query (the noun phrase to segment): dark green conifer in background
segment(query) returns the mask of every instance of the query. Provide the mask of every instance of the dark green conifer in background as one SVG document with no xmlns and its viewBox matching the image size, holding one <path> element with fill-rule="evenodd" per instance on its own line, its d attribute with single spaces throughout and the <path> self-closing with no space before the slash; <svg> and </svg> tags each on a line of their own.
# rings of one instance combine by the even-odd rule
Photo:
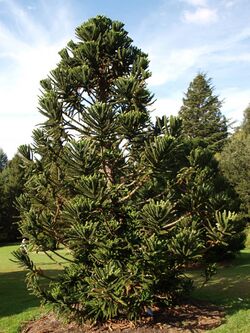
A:
<svg viewBox="0 0 250 333">
<path fill-rule="evenodd" d="M 183 104 L 179 112 L 179 115 L 183 122 L 183 134 L 188 137 L 204 141 L 207 147 L 208 147 L 215 152 L 221 150 L 227 136 L 227 121 L 220 111 L 222 103 L 214 93 L 214 89 L 212 85 L 211 78 L 207 78 L 204 73 L 198 73 L 190 84 L 183 100 Z"/>
</svg>

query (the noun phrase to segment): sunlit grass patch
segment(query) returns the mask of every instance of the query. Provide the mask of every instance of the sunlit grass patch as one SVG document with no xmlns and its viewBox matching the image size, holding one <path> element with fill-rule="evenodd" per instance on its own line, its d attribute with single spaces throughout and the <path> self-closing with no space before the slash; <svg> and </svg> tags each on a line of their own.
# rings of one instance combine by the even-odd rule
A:
<svg viewBox="0 0 250 333">
<path fill-rule="evenodd" d="M 20 245 L 16 245 L 0 246 L 0 298 L 1 302 L 0 307 L 0 333 L 14 333 L 18 332 L 18 328 L 22 322 L 29 320 L 41 313 L 41 310 L 38 299 L 34 296 L 29 294 L 26 287 L 25 280 L 26 272 L 11 260 L 13 260 L 12 252 L 18 249 Z M 58 265 L 42 252 L 32 253 L 31 257 L 37 265 L 38 267 L 52 275 L 57 274 L 61 268 L 60 263 L 62 260 L 61 258 Z M 69 255 L 63 250 L 59 251 L 64 255 Z"/>
<path fill-rule="evenodd" d="M 200 299 L 205 300 L 224 307 L 227 315 L 225 324 L 214 330 L 212 332 L 229 333 L 227 332 L 238 333 L 250 333 L 250 249 L 246 249 L 238 255 L 238 257 L 231 262 L 218 266 L 218 270 L 216 275 L 212 279 L 206 286 L 196 289 L 193 294 L 194 297 Z M 196 285 L 201 286 L 202 282 L 201 278 L 196 275 Z"/>
</svg>

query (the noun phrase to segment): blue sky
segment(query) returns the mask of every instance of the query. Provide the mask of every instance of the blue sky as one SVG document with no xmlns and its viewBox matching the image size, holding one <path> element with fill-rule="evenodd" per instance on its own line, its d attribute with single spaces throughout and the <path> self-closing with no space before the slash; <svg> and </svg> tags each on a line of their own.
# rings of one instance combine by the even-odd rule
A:
<svg viewBox="0 0 250 333">
<path fill-rule="evenodd" d="M 181 106 L 183 95 L 191 81 L 199 71 L 205 72 L 212 80 L 216 92 L 224 102 L 222 111 L 229 119 L 241 122 L 244 110 L 250 102 L 250 0 L 244 0 L 90 0 L 0 0 L 0 145 L 11 159 L 20 144 L 31 142 L 31 134 L 36 124 L 43 120 L 37 109 L 37 97 L 39 93 L 39 81 L 46 76 L 59 60 L 58 53 L 74 35 L 74 28 L 91 17 L 101 14 L 125 23 L 125 27 L 135 44 L 149 55 L 152 76 L 148 83 L 157 100 L 152 115 L 176 114 Z"/>
</svg>

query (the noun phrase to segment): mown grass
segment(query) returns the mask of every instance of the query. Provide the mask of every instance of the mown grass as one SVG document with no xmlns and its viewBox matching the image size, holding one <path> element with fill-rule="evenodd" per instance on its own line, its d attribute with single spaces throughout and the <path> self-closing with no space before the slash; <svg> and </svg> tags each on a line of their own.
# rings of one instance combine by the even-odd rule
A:
<svg viewBox="0 0 250 333">
<path fill-rule="evenodd" d="M 210 332 L 221 333 L 250 333 L 250 248 L 247 248 L 232 262 L 219 266 L 217 274 L 213 278 L 207 285 L 201 288 L 202 280 L 198 275 L 198 273 L 194 273 L 197 287 L 192 296 L 198 299 L 206 300 L 210 302 L 224 307 L 227 315 L 225 324 Z M 25 277 L 25 272 L 9 259 L 13 259 L 11 254 L 13 250 L 17 249 L 19 245 L 0 246 L 0 333 L 17 333 L 21 323 L 37 316 L 47 309 L 41 309 L 38 300 L 27 292 L 26 286 L 24 281 Z M 44 253 L 34 254 L 32 256 L 34 260 L 43 270 L 47 270 L 52 274 L 56 274 L 60 269 L 60 265 L 54 264 Z"/>
<path fill-rule="evenodd" d="M 14 258 L 11 253 L 19 247 L 19 245 L 9 245 L 0 247 L 0 333 L 17 333 L 21 323 L 33 318 L 41 313 L 41 309 L 39 305 L 39 302 L 36 297 L 28 293 L 25 282 L 25 276 L 26 272 L 15 263 L 10 260 Z M 41 269 L 48 271 L 52 274 L 56 274 L 60 269 L 60 265 L 56 264 L 48 258 L 45 254 L 41 253 L 36 254 L 32 254 L 32 258 L 38 265 Z"/>
<path fill-rule="evenodd" d="M 210 302 L 224 307 L 226 314 L 226 319 L 225 323 L 216 329 L 215 329 L 210 332 L 222 333 L 226 333 L 230 332 L 235 333 L 250 333 L 250 249 L 248 248 L 241 252 L 236 259 L 229 263 L 219 266 L 217 273 L 207 285 L 203 287 L 199 287 L 202 283 L 200 278 L 196 277 L 196 284 L 198 287 L 194 292 L 192 296 L 198 299 L 206 300 Z"/>
</svg>

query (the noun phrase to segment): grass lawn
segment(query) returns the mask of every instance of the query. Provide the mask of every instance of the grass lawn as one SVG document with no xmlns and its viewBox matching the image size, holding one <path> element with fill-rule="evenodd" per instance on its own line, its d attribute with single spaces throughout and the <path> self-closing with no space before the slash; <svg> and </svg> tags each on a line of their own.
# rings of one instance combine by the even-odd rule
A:
<svg viewBox="0 0 250 333">
<path fill-rule="evenodd" d="M 250 248 L 247 248 L 232 262 L 227 265 L 218 268 L 218 273 L 205 287 L 197 289 L 193 294 L 195 298 L 207 300 L 215 304 L 224 306 L 227 314 L 226 323 L 211 332 L 222 333 L 250 333 Z M 40 314 L 41 310 L 38 300 L 27 292 L 24 280 L 25 274 L 16 264 L 10 261 L 11 257 L 11 252 L 19 247 L 19 245 L 0 246 L 0 333 L 17 333 L 21 323 L 30 319 Z M 32 256 L 35 262 L 44 270 L 49 270 L 52 274 L 59 270 L 61 266 L 54 264 L 44 253 L 32 254 Z M 196 280 L 197 286 L 201 285 L 201 280 L 197 275 Z"/>
<path fill-rule="evenodd" d="M 26 286 L 24 281 L 25 277 L 25 272 L 10 260 L 12 257 L 11 252 L 20 247 L 18 245 L 0 246 L 0 301 L 1 299 L 0 308 L 0 333 L 18 333 L 18 328 L 22 322 L 29 320 L 39 314 L 41 311 L 38 300 L 27 292 Z M 35 262 L 44 270 L 49 270 L 52 274 L 59 270 L 60 266 L 53 263 L 44 253 L 32 254 L 32 256 Z"/>
<path fill-rule="evenodd" d="M 219 266 L 217 273 L 207 285 L 201 288 L 198 288 L 194 291 L 193 296 L 199 299 L 206 300 L 212 303 L 223 306 L 226 312 L 226 323 L 217 328 L 209 332 L 224 333 L 250 333 L 250 248 L 248 248 L 242 251 L 238 257 L 227 265 Z M 201 285 L 201 279 L 196 277 L 196 284 L 197 286 Z"/>
</svg>

